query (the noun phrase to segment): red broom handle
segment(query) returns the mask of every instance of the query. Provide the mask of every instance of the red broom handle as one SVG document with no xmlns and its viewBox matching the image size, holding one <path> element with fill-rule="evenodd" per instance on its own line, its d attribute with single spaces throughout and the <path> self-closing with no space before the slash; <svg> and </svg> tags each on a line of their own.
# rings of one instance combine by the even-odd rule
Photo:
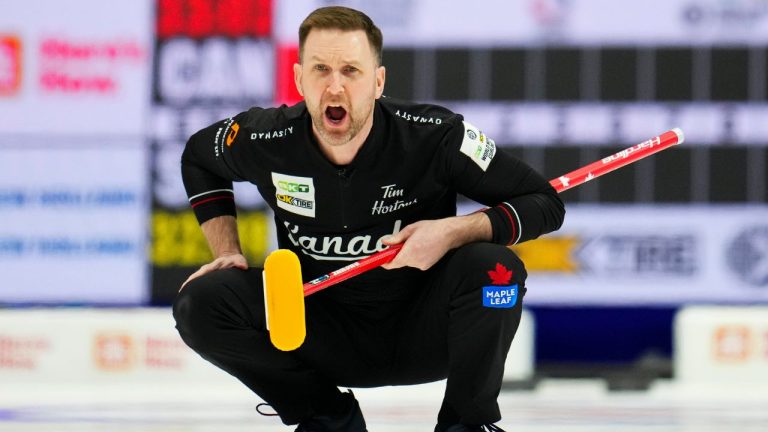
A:
<svg viewBox="0 0 768 432">
<path fill-rule="evenodd" d="M 649 140 L 625 149 L 583 167 L 570 172 L 550 181 L 550 184 L 556 189 L 558 193 L 582 184 L 588 181 L 635 162 L 684 141 L 684 136 L 682 130 L 675 128 Z"/>
<path fill-rule="evenodd" d="M 675 128 L 639 144 L 630 147 L 551 180 L 550 183 L 558 193 L 582 184 L 670 147 L 683 142 L 685 138 L 681 129 Z M 306 296 L 392 261 L 403 245 L 397 244 L 339 269 L 303 284 L 304 296 Z"/>
</svg>

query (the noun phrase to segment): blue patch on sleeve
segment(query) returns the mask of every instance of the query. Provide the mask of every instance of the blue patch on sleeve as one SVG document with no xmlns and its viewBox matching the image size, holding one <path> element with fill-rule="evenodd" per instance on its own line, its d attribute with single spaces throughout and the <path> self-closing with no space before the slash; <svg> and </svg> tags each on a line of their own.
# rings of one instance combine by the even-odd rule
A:
<svg viewBox="0 0 768 432">
<path fill-rule="evenodd" d="M 510 308 L 514 307 L 517 301 L 518 293 L 518 284 L 507 286 L 487 286 L 483 287 L 483 306 L 493 308 Z"/>
</svg>

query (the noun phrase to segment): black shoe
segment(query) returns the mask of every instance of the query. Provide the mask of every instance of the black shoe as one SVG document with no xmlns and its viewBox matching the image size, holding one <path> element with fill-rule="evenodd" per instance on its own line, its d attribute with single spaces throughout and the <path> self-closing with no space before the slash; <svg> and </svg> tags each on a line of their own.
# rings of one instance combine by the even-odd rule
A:
<svg viewBox="0 0 768 432">
<path fill-rule="evenodd" d="M 304 421 L 300 422 L 295 432 L 367 432 L 365 421 L 359 405 L 351 390 L 341 395 L 346 399 L 348 407 L 345 413 L 337 416 L 329 416 L 325 415 L 313 417 Z"/>
<path fill-rule="evenodd" d="M 459 424 L 452 425 L 447 427 L 443 425 L 438 424 L 435 429 L 435 432 L 504 432 L 504 430 L 497 426 L 493 424 L 482 425 L 476 426 L 471 426 Z"/>
</svg>

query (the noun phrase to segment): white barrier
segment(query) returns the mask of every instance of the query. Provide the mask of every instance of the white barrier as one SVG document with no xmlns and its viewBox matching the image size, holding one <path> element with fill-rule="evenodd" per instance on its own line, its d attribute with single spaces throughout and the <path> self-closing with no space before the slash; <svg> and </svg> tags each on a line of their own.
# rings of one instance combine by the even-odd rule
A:
<svg viewBox="0 0 768 432">
<path fill-rule="evenodd" d="M 225 374 L 201 358 L 185 345 L 174 328 L 174 322 L 169 308 L 155 309 L 50 309 L 6 310 L 0 311 L 0 381 L 6 383 L 12 382 L 33 383 L 104 383 L 115 384 L 145 381 L 180 382 L 189 380 L 208 382 L 227 378 Z"/>
<path fill-rule="evenodd" d="M 168 308 L 106 309 L 90 309 L 68 308 L 64 309 L 34 309 L 0 310 L 0 382 L 7 384 L 82 384 L 173 383 L 186 384 L 199 383 L 207 385 L 234 382 L 233 378 L 204 360 L 185 345 L 176 332 L 171 312 Z M 506 362 L 505 380 L 522 380 L 531 378 L 533 371 L 533 317 L 526 311 Z"/>
<path fill-rule="evenodd" d="M 694 306 L 682 309 L 676 316 L 674 327 L 674 368 L 676 380 L 682 384 L 704 384 L 711 383 L 741 385 L 757 385 L 768 386 L 768 307 L 738 307 Z"/>
<path fill-rule="evenodd" d="M 505 362 L 504 381 L 525 381 L 533 378 L 535 359 L 534 341 L 535 327 L 535 318 L 530 312 L 524 309 L 522 315 L 521 322 Z"/>
</svg>

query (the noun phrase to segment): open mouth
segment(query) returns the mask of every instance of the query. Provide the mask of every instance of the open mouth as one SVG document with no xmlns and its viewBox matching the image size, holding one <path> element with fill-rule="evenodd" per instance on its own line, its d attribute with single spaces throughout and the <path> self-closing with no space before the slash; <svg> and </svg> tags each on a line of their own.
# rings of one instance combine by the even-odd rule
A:
<svg viewBox="0 0 768 432">
<path fill-rule="evenodd" d="M 347 111 L 343 107 L 337 106 L 328 106 L 325 111 L 325 116 L 331 124 L 337 125 L 341 124 L 347 115 Z"/>
</svg>

